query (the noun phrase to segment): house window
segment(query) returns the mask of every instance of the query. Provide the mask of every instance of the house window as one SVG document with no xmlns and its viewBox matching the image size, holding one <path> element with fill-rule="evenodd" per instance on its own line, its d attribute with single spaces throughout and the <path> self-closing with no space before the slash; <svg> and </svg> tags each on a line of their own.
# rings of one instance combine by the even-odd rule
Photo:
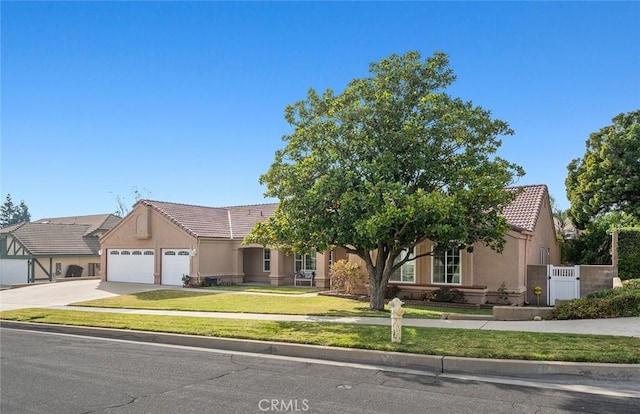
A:
<svg viewBox="0 0 640 414">
<path fill-rule="evenodd" d="M 144 251 L 143 255 L 154 255 L 154 252 L 152 251 Z"/>
<path fill-rule="evenodd" d="M 178 256 L 188 256 L 190 255 L 189 251 L 182 250 L 177 252 Z"/>
<path fill-rule="evenodd" d="M 436 250 L 432 258 L 432 283 L 437 284 L 461 284 L 461 252 L 459 248 L 455 247 L 447 250 Z"/>
<path fill-rule="evenodd" d="M 330 250 L 329 253 L 329 257 L 328 261 L 330 266 L 334 264 L 334 250 Z"/>
<path fill-rule="evenodd" d="M 130 251 L 124 250 L 121 252 L 121 255 L 130 255 Z"/>
<path fill-rule="evenodd" d="M 142 255 L 142 252 L 140 251 L 134 251 L 133 250 L 132 255 Z"/>
<path fill-rule="evenodd" d="M 56 276 L 60 276 L 62 273 L 62 263 L 58 262 L 56 262 L 55 265 L 55 272 Z"/>
<path fill-rule="evenodd" d="M 271 261 L 270 254 L 270 249 L 268 248 L 264 248 L 263 251 L 263 271 L 266 272 L 270 272 L 270 259 Z"/>
<path fill-rule="evenodd" d="M 405 262 L 402 266 L 394 271 L 390 277 L 390 281 L 405 283 L 415 283 L 415 262 L 413 252 L 411 252 L 409 261 Z M 407 255 L 407 250 L 403 249 L 400 255 L 395 259 L 394 264 L 398 263 Z"/>
<path fill-rule="evenodd" d="M 539 264 L 544 265 L 548 264 L 547 257 L 547 251 L 544 247 L 540 247 L 539 252 Z"/>
<path fill-rule="evenodd" d="M 316 257 L 315 253 L 309 254 L 304 254 L 296 253 L 294 257 L 295 271 L 307 270 L 312 271 L 316 271 Z"/>
<path fill-rule="evenodd" d="M 88 276 L 98 276 L 100 271 L 100 263 L 89 263 L 88 266 Z"/>
<path fill-rule="evenodd" d="M 114 255 L 119 255 L 120 253 L 119 251 L 115 250 L 109 252 L 111 253 L 109 254 Z"/>
</svg>

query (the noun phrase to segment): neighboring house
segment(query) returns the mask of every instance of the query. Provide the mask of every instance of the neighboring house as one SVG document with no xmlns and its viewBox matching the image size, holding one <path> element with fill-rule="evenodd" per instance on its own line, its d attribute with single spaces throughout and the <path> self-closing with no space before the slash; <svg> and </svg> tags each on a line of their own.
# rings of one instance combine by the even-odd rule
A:
<svg viewBox="0 0 640 414">
<path fill-rule="evenodd" d="M 146 200 L 140 200 L 123 220 L 101 238 L 102 256 L 101 266 L 103 280 L 156 284 L 181 285 L 183 274 L 201 280 L 206 277 L 216 277 L 219 281 L 232 283 L 259 282 L 274 285 L 294 285 L 293 274 L 299 270 L 314 272 L 316 286 L 329 287 L 329 267 L 332 262 L 345 258 L 360 260 L 341 249 L 320 253 L 289 256 L 280 251 L 257 245 L 243 245 L 242 241 L 256 224 L 273 215 L 277 204 L 268 204 L 215 208 Z M 391 283 L 400 286 L 404 295 L 418 294 L 444 286 L 461 289 L 470 303 L 496 302 L 503 281 L 513 304 L 522 304 L 525 300 L 527 281 L 527 264 L 560 264 L 560 249 L 556 236 L 547 187 L 542 184 L 513 188 L 523 190 L 503 213 L 511 227 L 506 236 L 506 244 L 502 255 L 480 244 L 475 246 L 473 253 L 454 249 L 408 262 L 393 275 Z M 416 254 L 431 251 L 434 243 L 426 242 L 417 246 Z"/>
<path fill-rule="evenodd" d="M 0 229 L 0 285 L 7 285 L 29 283 L 44 280 L 51 281 L 55 278 L 69 276 L 98 276 L 100 269 L 100 248 L 99 237 L 110 229 L 121 219 L 113 214 L 93 215 L 42 219 L 34 222 L 16 224 Z"/>
<path fill-rule="evenodd" d="M 556 230 L 557 234 L 561 237 L 566 241 L 567 240 L 575 239 L 579 236 L 579 232 L 568 218 L 562 223 L 558 218 L 554 217 L 554 223 Z"/>
<path fill-rule="evenodd" d="M 294 284 L 294 271 L 299 270 L 315 272 L 315 285 L 329 287 L 329 260 L 346 258 L 346 254 L 339 254 L 335 252 L 287 255 L 278 250 L 265 248 L 261 245 L 242 245 L 243 241 L 256 224 L 273 215 L 277 204 L 265 204 L 217 208 L 147 200 L 140 200 L 133 207 L 131 212 L 117 225 L 101 238 L 103 280 L 152 284 L 181 285 L 183 276 L 188 275 L 198 282 L 208 277 L 215 278 L 222 283 L 261 282 L 277 286 Z"/>
<path fill-rule="evenodd" d="M 398 286 L 401 290 L 399 297 L 416 296 L 445 286 L 462 290 L 468 303 L 482 304 L 487 302 L 499 303 L 503 282 L 512 304 L 521 304 L 526 301 L 527 285 L 527 265 L 535 265 L 560 264 L 560 246 L 557 240 L 548 191 L 546 185 L 532 185 L 512 188 L 521 191 L 514 201 L 504 209 L 503 214 L 511 228 L 505 236 L 506 242 L 503 252 L 499 253 L 479 243 L 474 246 L 473 252 L 454 248 L 405 263 L 392 277 L 390 283 Z M 434 242 L 424 242 L 416 247 L 416 256 L 434 250 Z M 356 260 L 357 256 L 349 259 Z"/>
</svg>

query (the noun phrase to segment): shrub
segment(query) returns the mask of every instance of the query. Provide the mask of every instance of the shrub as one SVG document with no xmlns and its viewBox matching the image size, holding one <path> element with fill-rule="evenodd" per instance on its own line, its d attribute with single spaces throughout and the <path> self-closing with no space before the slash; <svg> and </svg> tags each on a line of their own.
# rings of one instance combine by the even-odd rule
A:
<svg viewBox="0 0 640 414">
<path fill-rule="evenodd" d="M 621 317 L 640 316 L 640 289 L 606 289 L 608 290 L 597 292 L 592 292 L 584 298 L 575 300 L 559 306 L 554 309 L 553 316 L 556 319 L 584 319 L 607 318 Z"/>
<path fill-rule="evenodd" d="M 387 285 L 386 289 L 385 290 L 385 299 L 392 299 L 396 297 L 400 291 L 400 287 L 396 285 Z"/>
<path fill-rule="evenodd" d="M 497 288 L 498 295 L 497 299 L 499 304 L 502 304 L 507 305 L 511 303 L 509 300 L 509 293 L 505 282 L 503 281 L 498 289 Z"/>
<path fill-rule="evenodd" d="M 618 272 L 621 280 L 626 280 L 640 277 L 640 228 L 626 228 L 619 230 L 618 257 Z"/>
<path fill-rule="evenodd" d="M 331 265 L 330 269 L 331 273 L 331 288 L 349 294 L 353 294 L 356 287 L 364 286 L 366 282 L 366 277 L 360 270 L 360 266 L 357 264 L 343 259 L 338 261 Z"/>
<path fill-rule="evenodd" d="M 630 279 L 622 281 L 623 288 L 628 289 L 636 289 L 640 290 L 640 279 Z"/>
<path fill-rule="evenodd" d="M 442 287 L 432 292 L 429 300 L 437 302 L 462 303 L 466 303 L 465 297 L 463 292 L 457 289 L 448 287 Z"/>
<path fill-rule="evenodd" d="M 189 275 L 185 274 L 183 274 L 182 279 L 181 278 L 184 287 L 189 286 L 191 283 L 191 277 Z"/>
</svg>

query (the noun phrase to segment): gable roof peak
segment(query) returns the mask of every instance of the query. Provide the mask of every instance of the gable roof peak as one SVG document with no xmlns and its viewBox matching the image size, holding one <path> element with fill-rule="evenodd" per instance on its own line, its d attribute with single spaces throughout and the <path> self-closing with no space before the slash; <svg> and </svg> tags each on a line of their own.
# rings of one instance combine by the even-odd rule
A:
<svg viewBox="0 0 640 414">
<path fill-rule="evenodd" d="M 507 190 L 519 191 L 512 203 L 504 208 L 503 214 L 508 224 L 512 226 L 515 230 L 534 232 L 543 204 L 548 201 L 548 190 L 546 185 L 543 184 L 539 185 L 527 185 L 512 187 L 507 187 Z"/>
</svg>

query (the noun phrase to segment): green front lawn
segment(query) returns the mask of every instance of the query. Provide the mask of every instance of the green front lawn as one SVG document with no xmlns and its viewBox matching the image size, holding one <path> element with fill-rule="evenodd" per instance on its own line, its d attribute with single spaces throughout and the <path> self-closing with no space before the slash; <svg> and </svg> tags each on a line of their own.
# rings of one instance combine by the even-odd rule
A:
<svg viewBox="0 0 640 414">
<path fill-rule="evenodd" d="M 402 344 L 390 343 L 390 328 L 386 326 L 343 324 L 335 323 L 284 322 L 227 319 L 104 313 L 68 310 L 33 309 L 0 312 L 0 319 L 45 323 L 62 324 L 222 337 L 310 344 L 318 345 L 416 353 L 435 355 L 486 358 L 614 363 L 640 363 L 640 338 L 609 336 L 496 331 L 437 328 L 424 328 L 404 327 L 402 331 Z"/>
<path fill-rule="evenodd" d="M 326 316 L 360 316 L 389 317 L 389 312 L 369 311 L 368 303 L 350 299 L 325 296 L 301 297 L 292 296 L 287 297 L 268 295 L 252 295 L 232 293 L 218 293 L 172 290 L 159 290 L 75 303 L 71 306 L 83 306 L 117 308 L 169 310 L 276 314 Z M 456 313 L 491 314 L 491 310 L 463 309 L 453 309 L 411 306 L 406 306 L 405 317 L 439 319 L 443 313 Z"/>
<path fill-rule="evenodd" d="M 278 294 L 288 294 L 293 295 L 326 291 L 328 289 L 313 287 L 281 286 L 278 287 L 274 286 L 252 285 L 231 285 L 229 286 L 215 286 L 200 288 L 204 290 L 214 290 L 237 291 L 261 293 Z"/>
</svg>

